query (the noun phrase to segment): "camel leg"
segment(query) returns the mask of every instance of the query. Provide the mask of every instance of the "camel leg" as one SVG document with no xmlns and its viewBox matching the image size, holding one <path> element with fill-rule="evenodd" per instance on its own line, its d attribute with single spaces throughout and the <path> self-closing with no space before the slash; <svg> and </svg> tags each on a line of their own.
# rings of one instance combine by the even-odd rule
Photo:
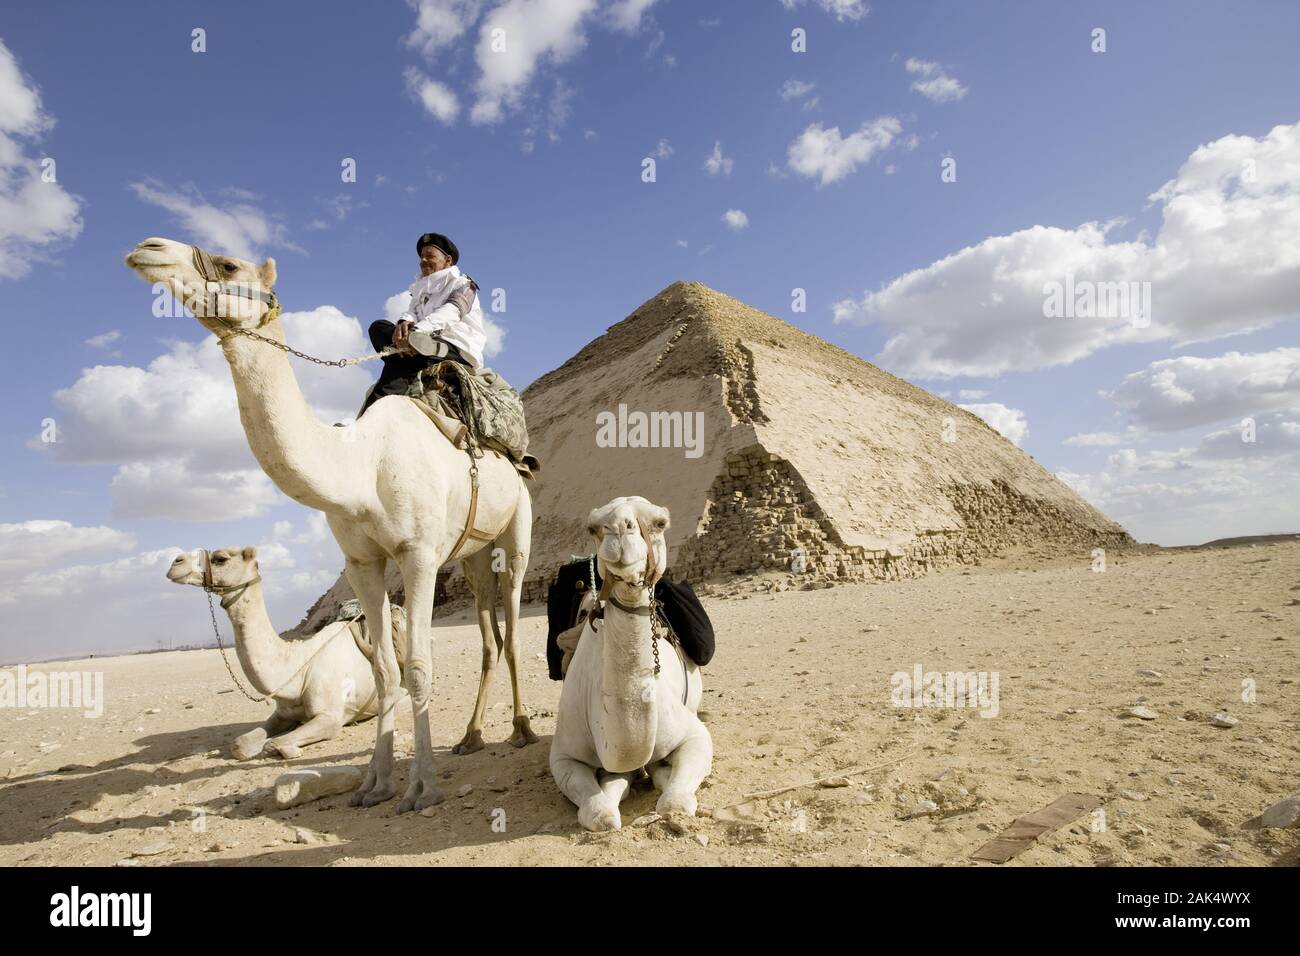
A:
<svg viewBox="0 0 1300 956">
<path fill-rule="evenodd" d="M 562 793 L 577 806 L 579 823 L 588 830 L 598 831 L 622 828 L 618 801 L 606 793 L 598 783 L 591 767 L 575 759 L 556 755 L 553 750 L 550 760 L 552 774 Z"/>
<path fill-rule="evenodd" d="M 626 797 L 630 789 L 631 783 L 635 776 L 635 772 L 615 773 L 610 773 L 603 771 L 598 771 L 597 776 L 600 787 L 605 796 L 611 800 L 614 806 L 618 807 Z"/>
<path fill-rule="evenodd" d="M 275 710 L 262 725 L 236 738 L 232 745 L 232 752 L 235 759 L 244 760 L 260 755 L 263 751 L 268 737 L 285 732 L 294 726 L 295 721 Z"/>
<path fill-rule="evenodd" d="M 462 570 L 475 598 L 482 643 L 480 681 L 474 710 L 464 736 L 452 749 L 453 754 L 464 755 L 481 750 L 484 746 L 482 730 L 488 690 L 501 648 L 501 643 L 495 610 L 496 585 L 495 576 L 491 569 L 492 551 L 485 548 L 462 561 Z"/>
<path fill-rule="evenodd" d="M 288 733 L 267 741 L 266 747 L 276 752 L 284 759 L 292 759 L 300 756 L 302 747 L 317 742 L 332 739 L 339 734 L 342 724 L 336 716 L 328 714 L 318 714 Z"/>
<path fill-rule="evenodd" d="M 392 638 L 389 602 L 384 580 L 386 559 L 364 562 L 348 558 L 345 565 L 345 574 L 361 604 L 365 619 L 364 624 L 367 640 L 372 648 L 373 668 L 378 708 L 375 748 L 363 784 L 350 798 L 350 805 L 368 807 L 387 800 L 397 795 L 393 780 L 393 759 L 396 710 L 400 692 L 400 672 Z"/>
<path fill-rule="evenodd" d="M 657 812 L 663 815 L 676 812 L 694 816 L 697 808 L 696 790 L 711 771 L 713 749 L 711 736 L 697 718 L 695 729 L 668 758 L 671 768 L 656 807 Z M 653 774 L 657 786 L 661 782 L 660 774 Z"/>
<path fill-rule="evenodd" d="M 410 773 L 408 788 L 398 807 L 398 813 L 424 809 L 442 802 L 444 795 L 436 783 L 434 767 L 429 707 L 431 691 L 432 623 L 437 569 L 441 563 L 429 549 L 407 551 L 399 561 L 406 592 L 406 607 L 409 648 L 406 660 L 406 685 L 412 704 L 414 728 L 415 756 Z"/>
<path fill-rule="evenodd" d="M 528 713 L 522 701 L 519 679 L 519 662 L 518 627 L 522 592 L 531 544 L 532 511 L 530 495 L 520 479 L 520 496 L 511 522 L 499 541 L 509 557 L 509 568 L 505 575 L 505 651 L 509 670 L 513 701 L 513 721 L 514 731 L 508 742 L 514 747 L 521 748 L 539 740 L 530 725 Z M 495 625 L 495 610 L 492 621 Z"/>
</svg>

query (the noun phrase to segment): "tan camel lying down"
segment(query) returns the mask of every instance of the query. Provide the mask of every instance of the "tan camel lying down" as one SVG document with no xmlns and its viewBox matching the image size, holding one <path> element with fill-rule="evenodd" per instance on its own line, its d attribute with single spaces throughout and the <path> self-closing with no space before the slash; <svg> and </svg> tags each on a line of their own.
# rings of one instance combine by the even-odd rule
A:
<svg viewBox="0 0 1300 956">
<path fill-rule="evenodd" d="M 334 738 L 343 726 L 367 720 L 379 713 L 369 646 L 363 644 L 361 622 L 335 621 L 307 639 L 290 641 L 282 639 L 272 626 L 264 603 L 255 547 L 187 552 L 176 557 L 165 575 L 174 583 L 204 587 L 220 595 L 235 634 L 234 644 L 243 673 L 258 692 L 273 699 L 276 709 L 261 726 L 233 740 L 232 753 L 238 759 L 249 759 L 269 750 L 285 759 L 297 757 L 305 745 Z M 400 607 L 391 607 L 394 644 L 401 664 L 406 645 L 404 613 Z M 205 566 L 210 574 L 205 583 Z"/>
</svg>

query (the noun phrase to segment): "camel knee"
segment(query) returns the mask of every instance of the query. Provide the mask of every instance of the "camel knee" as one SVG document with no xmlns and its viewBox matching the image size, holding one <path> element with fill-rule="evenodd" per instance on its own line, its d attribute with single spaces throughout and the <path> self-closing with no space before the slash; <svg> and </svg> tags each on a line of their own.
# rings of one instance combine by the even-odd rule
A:
<svg viewBox="0 0 1300 956">
<path fill-rule="evenodd" d="M 408 661 L 405 678 L 406 688 L 412 699 L 413 703 L 422 704 L 428 701 L 431 691 L 432 680 L 430 663 L 425 660 Z"/>
<path fill-rule="evenodd" d="M 517 581 L 521 581 L 526 571 L 528 556 L 524 553 L 518 551 L 511 555 L 508 571 L 510 581 L 512 585 Z"/>
</svg>

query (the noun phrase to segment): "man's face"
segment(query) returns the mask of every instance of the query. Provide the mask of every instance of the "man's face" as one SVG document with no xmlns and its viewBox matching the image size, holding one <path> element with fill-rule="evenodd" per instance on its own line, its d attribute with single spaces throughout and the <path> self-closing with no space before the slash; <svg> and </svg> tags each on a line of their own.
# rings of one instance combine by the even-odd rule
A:
<svg viewBox="0 0 1300 956">
<path fill-rule="evenodd" d="M 422 276 L 427 276 L 433 273 L 448 268 L 452 263 L 450 256 L 432 244 L 426 244 L 420 252 L 420 270 Z"/>
</svg>

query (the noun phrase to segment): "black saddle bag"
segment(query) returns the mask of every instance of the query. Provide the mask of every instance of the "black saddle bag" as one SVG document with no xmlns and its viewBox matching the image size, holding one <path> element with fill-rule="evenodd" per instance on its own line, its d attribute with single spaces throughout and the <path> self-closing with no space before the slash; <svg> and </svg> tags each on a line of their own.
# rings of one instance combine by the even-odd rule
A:
<svg viewBox="0 0 1300 956">
<path fill-rule="evenodd" d="M 715 634 L 710 620 L 690 583 L 663 578 L 655 585 L 655 595 L 664 618 L 676 636 L 685 655 L 699 666 L 706 666 L 715 654 Z M 558 636 L 575 625 L 580 604 L 589 587 L 593 571 L 587 558 L 562 565 L 548 591 L 547 611 L 548 617 L 547 659 L 549 676 L 553 680 L 564 680 L 561 668 L 563 653 L 557 642 Z M 595 584 L 597 590 L 603 583 L 599 571 L 594 570 Z"/>
</svg>

